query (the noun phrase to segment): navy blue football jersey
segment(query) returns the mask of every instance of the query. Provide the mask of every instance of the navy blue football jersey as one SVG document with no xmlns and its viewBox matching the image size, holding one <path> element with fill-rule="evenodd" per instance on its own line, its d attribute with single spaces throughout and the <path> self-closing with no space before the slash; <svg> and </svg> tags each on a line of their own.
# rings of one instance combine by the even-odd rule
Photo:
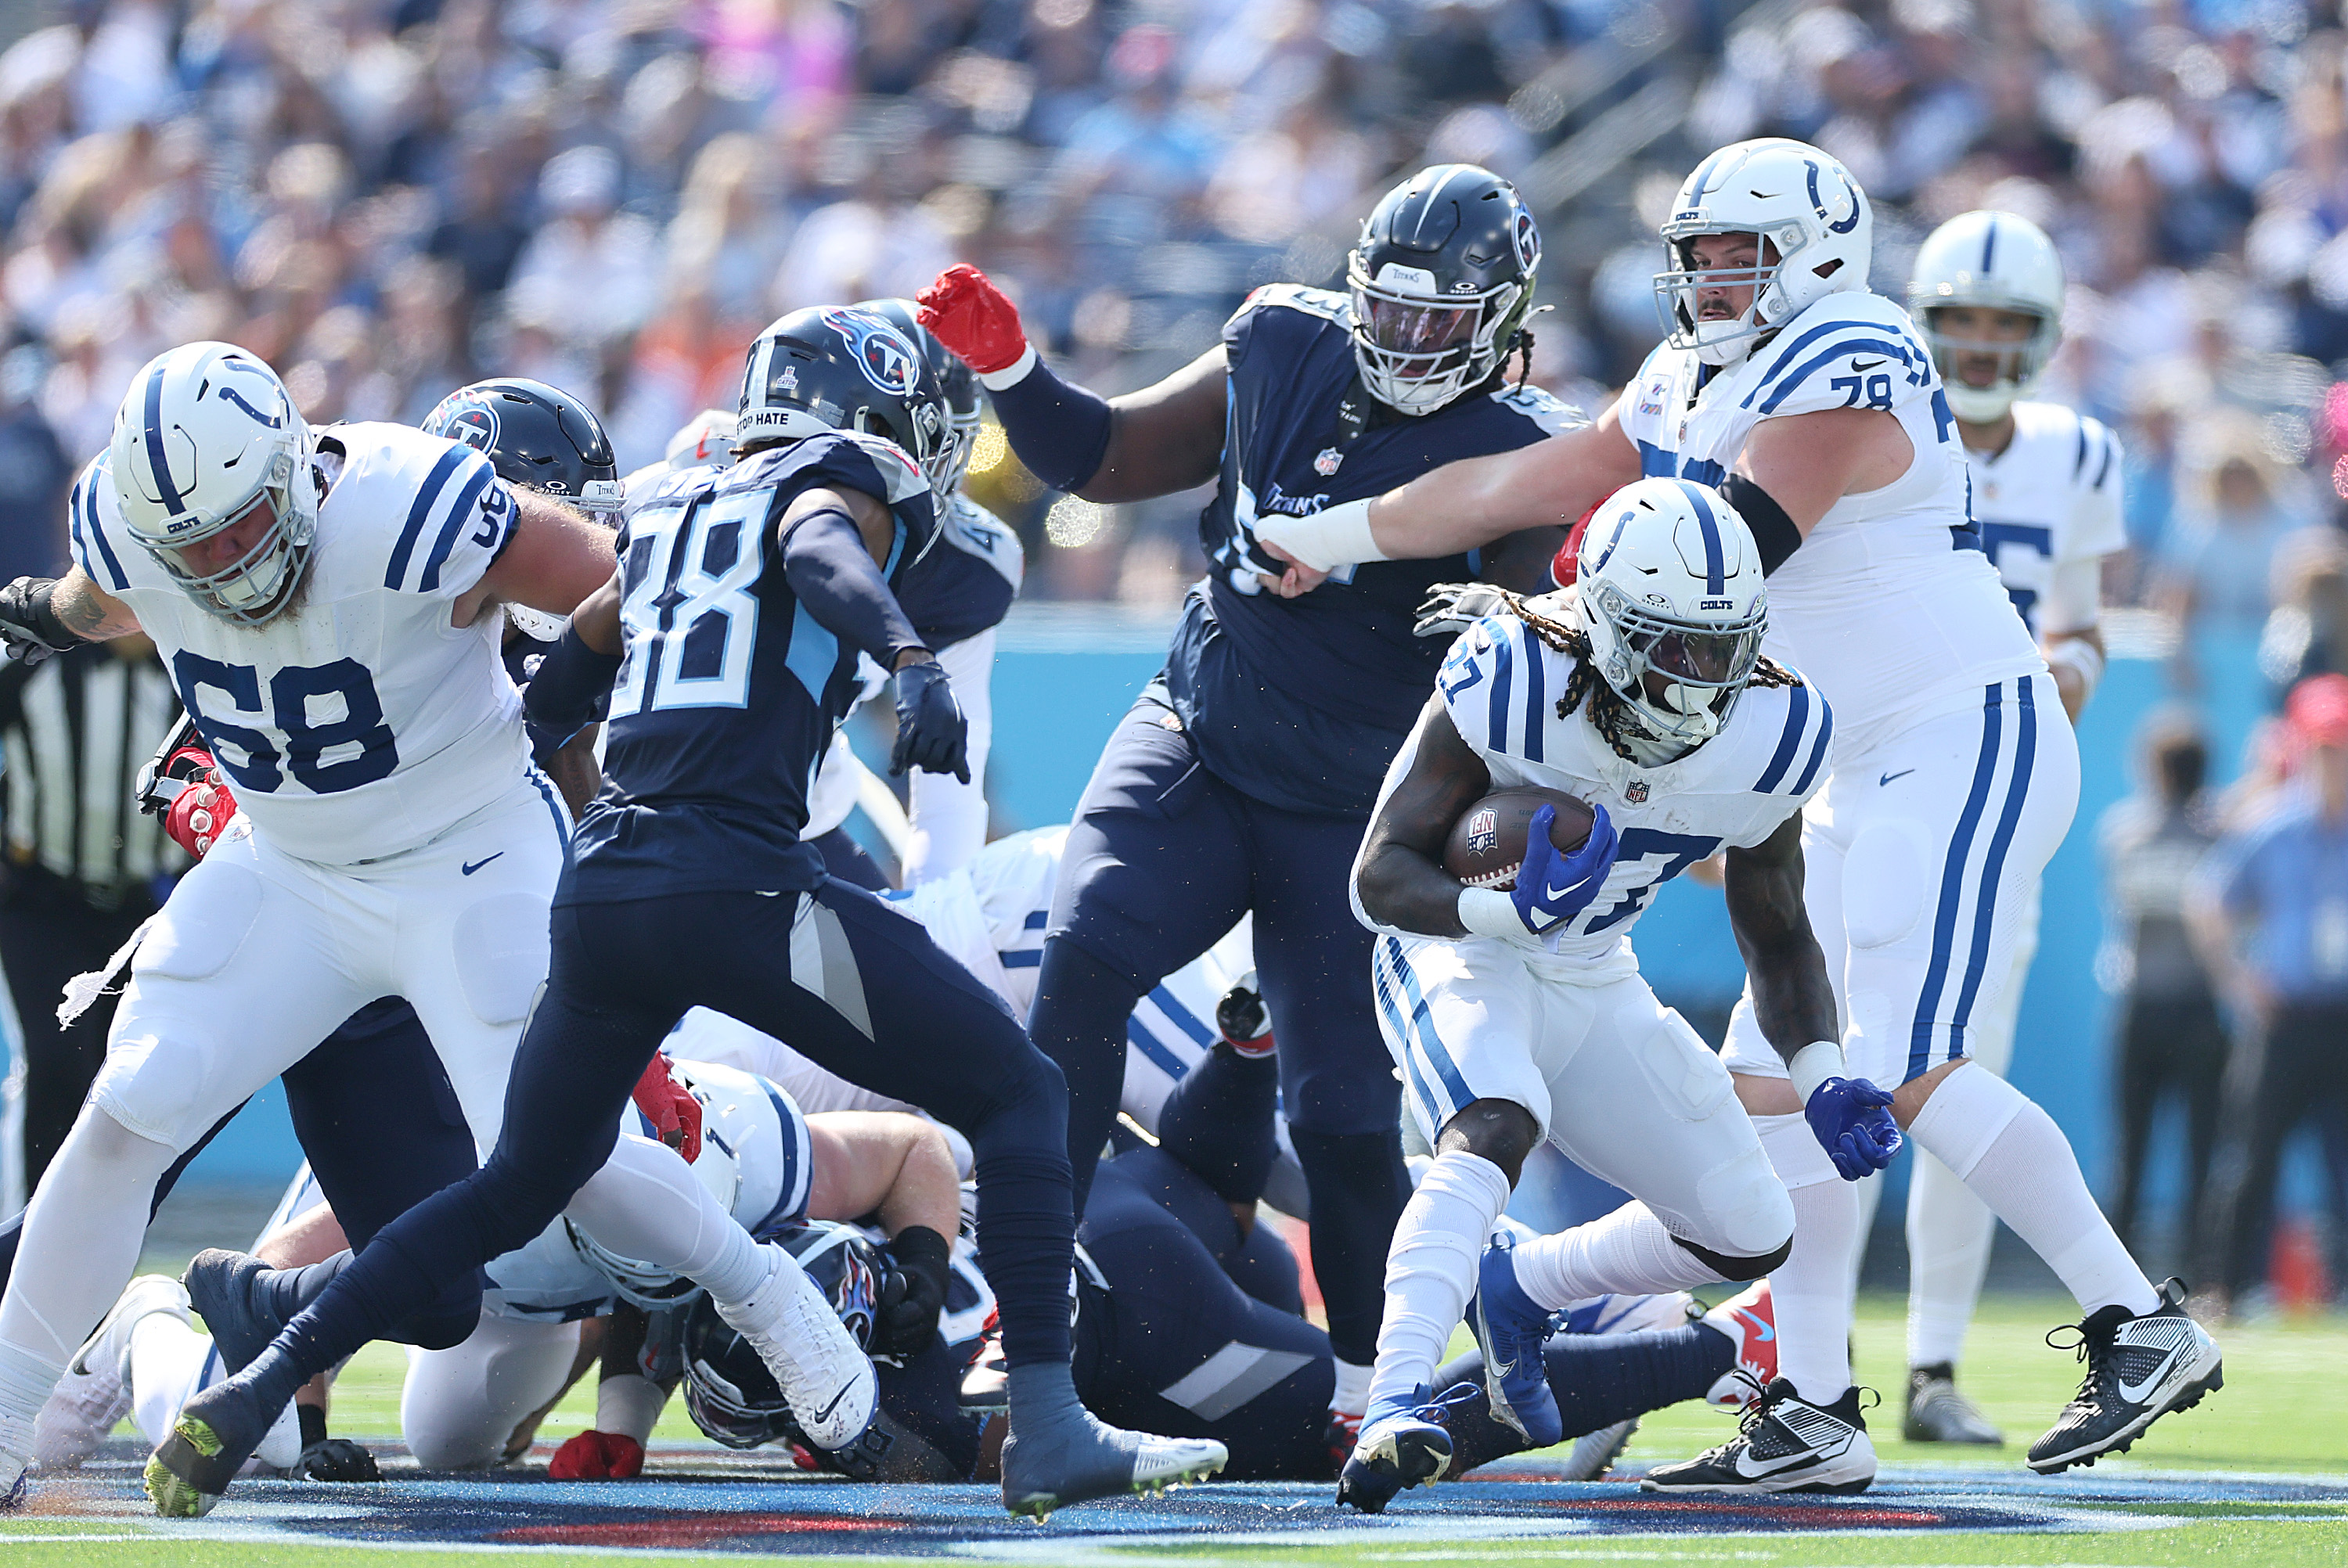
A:
<svg viewBox="0 0 2348 1568">
<path fill-rule="evenodd" d="M 1368 416 L 1347 440 L 1340 408 L 1356 384 L 1348 300 L 1339 293 L 1283 284 L 1259 289 L 1223 328 L 1229 374 L 1227 432 L 1218 491 L 1200 517 L 1210 576 L 1194 592 L 1169 659 L 1167 686 L 1207 765 L 1244 792 L 1276 806 L 1323 815 L 1367 815 L 1386 765 L 1428 696 L 1447 644 L 1412 635 L 1415 610 L 1432 584 L 1474 578 L 1478 564 L 1468 555 L 1342 568 L 1316 590 L 1292 600 L 1256 591 L 1253 523 L 1262 514 L 1310 515 L 1330 505 L 1377 495 L 1454 460 L 1515 449 L 1582 422 L 1576 413 L 1536 387 L 1471 394 L 1430 416 L 1404 417 L 1357 394 Z"/>
<path fill-rule="evenodd" d="M 623 655 L 611 699 L 602 787 L 574 835 L 575 866 L 556 896 L 561 904 L 712 890 L 808 890 L 823 879 L 821 856 L 799 841 L 813 772 L 858 693 L 857 654 L 799 604 L 787 579 L 775 524 L 792 498 L 816 486 L 858 490 L 887 501 L 897 520 L 897 544 L 883 569 L 894 589 L 936 525 L 929 489 L 918 466 L 877 437 L 822 436 L 756 456 L 726 470 L 686 469 L 666 480 L 632 514 L 619 538 Z"/>
<path fill-rule="evenodd" d="M 991 513 L 957 493 L 942 509 L 938 542 L 907 570 L 897 589 L 899 604 L 932 652 L 966 640 L 1000 624 L 1015 598 L 1024 577 L 1024 551 L 1016 534 Z"/>
</svg>

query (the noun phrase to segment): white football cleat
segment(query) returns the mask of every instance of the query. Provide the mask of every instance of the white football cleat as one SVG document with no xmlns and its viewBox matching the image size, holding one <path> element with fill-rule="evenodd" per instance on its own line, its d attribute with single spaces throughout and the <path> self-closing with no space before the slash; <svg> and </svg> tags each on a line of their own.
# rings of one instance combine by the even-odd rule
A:
<svg viewBox="0 0 2348 1568">
<path fill-rule="evenodd" d="M 177 1280 L 158 1274 L 134 1277 L 93 1334 L 77 1351 L 36 1419 L 33 1457 L 41 1473 L 52 1475 L 77 1469 L 92 1455 L 132 1407 L 133 1394 L 129 1376 L 130 1340 L 136 1326 L 151 1313 L 166 1313 L 192 1327 L 189 1296 Z"/>
<path fill-rule="evenodd" d="M 878 1410 L 877 1378 L 871 1360 L 847 1330 L 832 1305 L 787 1250 L 769 1242 L 759 1248 L 770 1263 L 767 1279 L 749 1298 L 736 1302 L 715 1301 L 719 1316 L 750 1343 L 776 1379 L 801 1430 L 814 1446 L 824 1450 L 849 1450 L 873 1423 Z"/>
<path fill-rule="evenodd" d="M 1765 1277 L 1703 1316 L 1703 1324 L 1727 1337 L 1735 1351 L 1732 1368 L 1716 1379 L 1705 1395 L 1706 1402 L 1720 1409 L 1741 1409 L 1754 1403 L 1777 1377 L 1778 1357 L 1773 1303 L 1768 1282 Z"/>
</svg>

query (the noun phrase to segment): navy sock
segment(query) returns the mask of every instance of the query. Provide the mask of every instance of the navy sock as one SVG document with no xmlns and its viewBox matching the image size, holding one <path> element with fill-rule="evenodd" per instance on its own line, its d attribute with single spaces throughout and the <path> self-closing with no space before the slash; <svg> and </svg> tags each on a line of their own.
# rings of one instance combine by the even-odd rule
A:
<svg viewBox="0 0 2348 1568">
<path fill-rule="evenodd" d="M 1227 1043 L 1218 1041 L 1198 1065 L 1175 1084 L 1160 1112 L 1157 1133 L 1160 1147 L 1202 1178 L 1225 1203 L 1248 1204 L 1260 1198 L 1277 1152 L 1273 1126 L 1278 1088 L 1278 1064 L 1275 1057 L 1243 1058 Z"/>
<path fill-rule="evenodd" d="M 1410 1188 L 1396 1132 L 1327 1135 L 1292 1126 L 1289 1131 L 1310 1190 L 1312 1263 L 1326 1311 L 1332 1352 L 1340 1359 L 1364 1366 L 1375 1364 L 1376 1338 L 1384 1306 L 1383 1281 L 1387 1251 Z"/>
<path fill-rule="evenodd" d="M 1056 1137 L 1066 1124 L 1067 1102 L 1059 1074 L 1038 1062 L 1036 1071 L 1006 1086 L 984 1122 L 970 1130 L 977 1189 L 976 1238 L 982 1266 L 997 1298 L 1008 1367 L 1067 1362 L 1071 1349 L 1068 1292 L 1075 1230 L 1069 1184 L 1070 1162 Z"/>
<path fill-rule="evenodd" d="M 1558 1400 L 1568 1437 L 1576 1437 L 1704 1394 L 1735 1362 L 1735 1347 L 1723 1333 L 1697 1322 L 1684 1327 L 1623 1335 L 1556 1335 L 1548 1341 L 1542 1351 L 1550 1385 Z M 1480 1353 L 1471 1351 L 1439 1369 L 1433 1389 L 1438 1393 L 1463 1380 L 1476 1384 L 1476 1397 L 1453 1409 L 1445 1423 L 1455 1441 L 1454 1474 L 1525 1449 L 1524 1439 L 1489 1415 L 1482 1386 L 1484 1368 Z"/>
<path fill-rule="evenodd" d="M 1128 1020 L 1143 990 L 1064 937 L 1046 942 L 1039 970 L 1036 999 L 1030 1014 L 1029 1035 L 1035 1046 L 1058 1066 L 1066 1081 L 1068 1104 L 1066 1146 L 1076 1214 L 1082 1214 L 1095 1169 L 1120 1108 L 1126 1061 Z"/>
</svg>

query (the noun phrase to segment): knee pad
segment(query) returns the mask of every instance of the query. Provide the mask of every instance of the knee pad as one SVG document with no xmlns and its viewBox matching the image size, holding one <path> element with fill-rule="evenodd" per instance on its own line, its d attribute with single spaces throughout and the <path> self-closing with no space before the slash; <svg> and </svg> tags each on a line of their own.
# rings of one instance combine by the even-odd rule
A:
<svg viewBox="0 0 2348 1568">
<path fill-rule="evenodd" d="M 144 1030 L 114 1040 L 88 1097 L 122 1132 L 176 1150 L 192 1141 L 193 1131 L 186 1124 L 190 1107 L 206 1103 L 214 1042 L 205 1030 L 181 1028 L 175 1024 L 168 1036 Z"/>
<path fill-rule="evenodd" d="M 1843 875 L 1844 917 L 1847 938 L 1851 948 L 1864 949 L 1890 946 L 1906 937 L 1916 926 L 1937 879 L 1928 845 L 1915 826 L 1903 821 L 1877 821 L 1859 830 L 1846 855 Z"/>
<path fill-rule="evenodd" d="M 1698 1218 L 1706 1239 L 1718 1244 L 1720 1255 L 1750 1259 L 1790 1245 L 1795 1221 L 1792 1202 L 1766 1153 L 1757 1144 L 1750 1146 L 1700 1177 L 1695 1193 L 1702 1212 Z M 1725 1278 L 1749 1278 L 1768 1271 L 1769 1263 L 1750 1275 L 1725 1274 Z M 1684 1238 L 1680 1244 L 1710 1257 Z"/>
<path fill-rule="evenodd" d="M 1672 1238 L 1675 1243 L 1720 1276 L 1726 1282 L 1743 1282 L 1760 1278 L 1780 1268 L 1790 1255 L 1793 1240 L 1789 1231 L 1786 1240 L 1766 1253 L 1750 1256 L 1734 1255 L 1715 1252 L 1676 1235 Z"/>
<path fill-rule="evenodd" d="M 525 1020 L 549 964 L 550 944 L 546 901 L 522 893 L 510 893 L 485 899 L 464 910 L 453 926 L 455 969 L 468 1005 L 483 1023 L 494 1026 L 514 1024 Z"/>
</svg>

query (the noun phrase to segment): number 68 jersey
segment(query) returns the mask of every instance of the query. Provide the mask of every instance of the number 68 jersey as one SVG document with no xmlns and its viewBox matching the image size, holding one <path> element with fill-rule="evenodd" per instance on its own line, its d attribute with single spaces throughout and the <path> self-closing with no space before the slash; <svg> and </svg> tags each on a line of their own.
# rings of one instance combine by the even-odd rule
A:
<svg viewBox="0 0 2348 1568">
<path fill-rule="evenodd" d="M 1458 733 L 1488 765 L 1493 788 L 1538 787 L 1560 791 L 1607 810 L 1619 834 L 1618 854 L 1600 892 L 1588 907 L 1541 945 L 1468 937 L 1456 945 L 1506 953 L 1544 977 L 1581 983 L 1606 983 L 1636 972 L 1629 932 L 1663 884 L 1724 846 L 1750 847 L 1762 843 L 1826 784 L 1835 716 L 1814 687 L 1748 685 L 1718 735 L 1668 764 L 1647 766 L 1619 756 L 1581 707 L 1561 717 L 1557 707 L 1575 667 L 1573 656 L 1550 647 L 1518 616 L 1503 613 L 1482 620 L 1457 640 L 1437 677 L 1437 692 Z M 1388 787 L 1406 771 L 1413 748 L 1406 746 L 1388 777 Z"/>
<path fill-rule="evenodd" d="M 498 657 L 504 616 L 485 614 L 463 629 L 451 624 L 453 602 L 477 584 L 510 539 L 518 516 L 511 495 L 479 452 L 404 426 L 366 422 L 322 429 L 317 466 L 332 484 L 320 507 L 314 548 L 293 607 L 259 628 L 231 621 L 203 610 L 126 529 L 105 455 L 87 467 L 72 493 L 68 523 L 73 560 L 101 589 L 128 605 L 154 642 L 180 695 L 259 836 L 279 850 L 313 862 L 345 866 L 396 855 L 430 841 L 525 781 L 530 763 L 516 691 Z"/>
</svg>

